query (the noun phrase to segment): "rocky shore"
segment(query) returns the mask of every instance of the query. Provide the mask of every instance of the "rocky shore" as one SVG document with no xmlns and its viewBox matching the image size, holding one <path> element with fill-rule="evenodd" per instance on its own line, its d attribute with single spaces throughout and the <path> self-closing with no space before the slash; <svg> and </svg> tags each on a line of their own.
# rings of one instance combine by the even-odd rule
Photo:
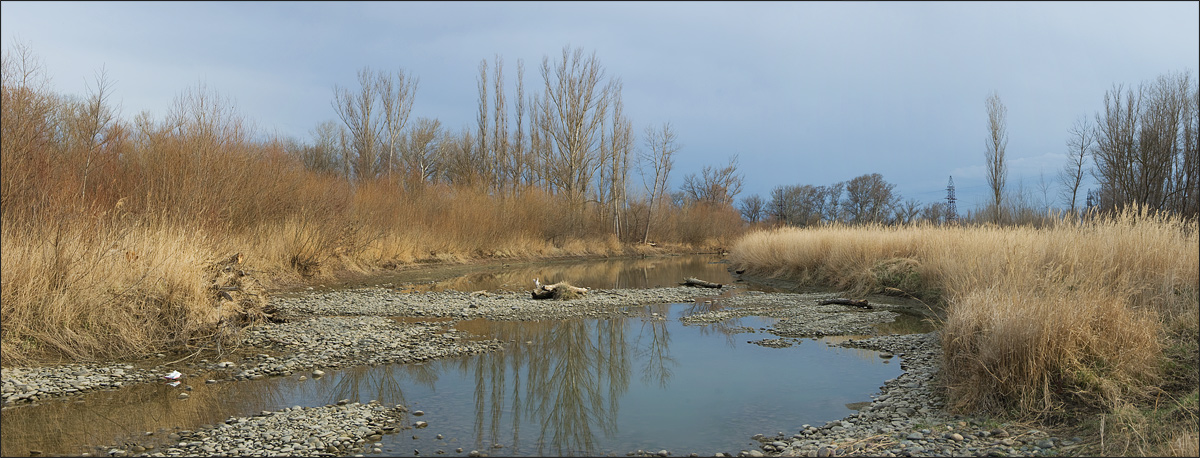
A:
<svg viewBox="0 0 1200 458">
<path fill-rule="evenodd" d="M 643 309 L 629 306 L 676 302 L 723 301 L 723 307 L 689 316 L 684 323 L 710 323 L 738 316 L 758 315 L 780 318 L 768 331 L 782 340 L 813 336 L 874 334 L 872 326 L 894 320 L 898 313 L 882 303 L 870 309 L 816 303 L 830 295 L 748 292 L 729 295 L 730 289 L 708 290 L 681 287 L 590 291 L 584 298 L 570 301 L 532 300 L 526 292 L 448 292 L 402 293 L 387 286 L 348 290 L 289 294 L 274 298 L 271 303 L 288 322 L 259 325 L 245 330 L 240 350 L 225 358 L 143 368 L 130 364 L 86 365 L 3 369 L 2 386 L 5 408 L 45 399 L 163 379 L 173 368 L 213 383 L 304 373 L 319 376 L 323 369 L 391 363 L 407 363 L 498 350 L 502 343 L 469 335 L 454 328 L 455 322 L 481 318 L 519 321 L 640 314 Z M 759 449 L 728 452 L 735 456 L 1038 456 L 1072 454 L 1078 441 L 980 419 L 945 414 L 938 377 L 941 347 L 936 333 L 879 336 L 846 341 L 838 345 L 873 349 L 898 359 L 905 373 L 883 385 L 879 394 L 856 414 L 822 425 L 806 425 L 798 431 L 766 433 L 755 436 Z M 231 417 L 222 424 L 174 433 L 168 444 L 155 448 L 132 443 L 96 450 L 96 454 L 115 456 L 270 455 L 322 456 L 378 453 L 381 435 L 422 426 L 411 419 L 405 407 L 344 402 L 327 406 L 290 408 L 248 417 Z M 692 451 L 637 451 L 628 455 L 655 456 L 700 456 Z M 484 455 L 459 449 L 453 453 Z"/>
</svg>

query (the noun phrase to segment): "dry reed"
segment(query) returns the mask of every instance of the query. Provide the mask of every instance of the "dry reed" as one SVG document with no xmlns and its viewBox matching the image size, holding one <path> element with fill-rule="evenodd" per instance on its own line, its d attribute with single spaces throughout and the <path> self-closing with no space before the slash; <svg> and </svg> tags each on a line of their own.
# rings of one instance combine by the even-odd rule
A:
<svg viewBox="0 0 1200 458">
<path fill-rule="evenodd" d="M 1200 278 L 1200 239 L 1196 223 L 1135 208 L 1114 216 L 1081 221 L 1060 219 L 1045 228 L 978 226 L 835 226 L 807 229 L 788 228 L 749 233 L 733 245 L 730 258 L 734 265 L 756 274 L 789 278 L 809 283 L 832 285 L 861 295 L 896 288 L 944 307 L 943 342 L 945 379 L 953 406 L 961 410 L 992 409 L 1045 413 L 1070 402 L 1112 406 L 1157 383 L 1164 324 L 1184 316 L 1195 316 Z"/>
</svg>

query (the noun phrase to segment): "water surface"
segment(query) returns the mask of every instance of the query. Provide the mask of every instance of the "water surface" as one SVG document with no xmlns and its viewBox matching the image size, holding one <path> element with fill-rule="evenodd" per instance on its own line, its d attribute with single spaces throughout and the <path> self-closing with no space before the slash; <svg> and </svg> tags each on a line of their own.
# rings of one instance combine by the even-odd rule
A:
<svg viewBox="0 0 1200 458">
<path fill-rule="evenodd" d="M 409 365 L 386 365 L 336 370 L 319 379 L 300 380 L 298 375 L 246 382 L 203 384 L 204 376 L 192 378 L 178 388 L 154 383 L 3 410 L 3 455 L 25 455 L 32 449 L 49 454 L 91 452 L 83 446 L 128 442 L 165 444 L 167 431 L 218 423 L 230 416 L 242 416 L 294 406 L 319 406 L 345 399 L 400 404 L 426 412 L 420 419 L 430 427 L 384 436 L 384 454 L 394 456 L 464 455 L 474 449 L 497 455 L 621 455 L 636 450 L 670 450 L 676 457 L 694 452 L 704 455 L 756 448 L 752 434 L 795 433 L 802 424 L 820 424 L 852 413 L 846 405 L 868 400 L 886 380 L 900 375 L 900 366 L 868 350 L 829 347 L 830 339 L 785 339 L 791 347 L 769 348 L 748 342 L 777 337 L 760 330 L 772 324 L 771 318 L 749 317 L 705 325 L 684 326 L 678 318 L 722 307 L 720 300 L 633 308 L 630 316 L 525 322 L 462 321 L 453 327 L 507 342 L 503 351 Z M 712 255 L 648 260 L 614 260 L 503 268 L 452 275 L 423 273 L 427 279 L 398 276 L 378 280 L 417 289 L 529 289 L 521 282 L 566 280 L 595 288 L 671 286 L 689 276 L 726 284 L 733 281 Z M 189 385 L 190 399 L 180 400 L 177 395 Z"/>
</svg>

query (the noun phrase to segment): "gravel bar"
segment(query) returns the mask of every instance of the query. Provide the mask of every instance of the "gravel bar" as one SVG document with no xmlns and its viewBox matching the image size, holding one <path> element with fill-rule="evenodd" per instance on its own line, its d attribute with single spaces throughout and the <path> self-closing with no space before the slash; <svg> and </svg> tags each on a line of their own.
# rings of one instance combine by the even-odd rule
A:
<svg viewBox="0 0 1200 458">
<path fill-rule="evenodd" d="M 873 303 L 871 310 L 842 305 L 817 305 L 829 294 L 802 294 L 743 291 L 733 295 L 729 286 L 718 290 L 681 287 L 667 288 L 592 290 L 585 297 L 571 301 L 533 300 L 527 292 L 437 292 L 405 293 L 386 287 L 285 294 L 271 299 L 287 322 L 258 325 L 244 330 L 242 346 L 251 350 L 227 361 L 201 361 L 173 365 L 188 376 L 205 375 L 233 381 L 310 371 L 316 376 L 324 368 L 416 362 L 497 350 L 501 343 L 454 330 L 456 321 L 475 319 L 522 321 L 642 314 L 637 305 L 722 301 L 723 309 L 684 317 L 684 324 L 710 323 L 743 316 L 766 316 L 780 319 L 766 331 L 782 338 L 876 334 L 873 325 L 893 321 L 902 307 Z M 1038 456 L 1079 453 L 1078 438 L 1065 439 L 980 418 L 952 415 L 944 412 L 945 398 L 937 383 L 941 357 L 940 336 L 936 333 L 886 335 L 843 341 L 837 345 L 878 350 L 884 358 L 898 357 L 904 373 L 884 384 L 877 395 L 858 412 L 823 425 L 803 425 L 798 431 L 754 435 L 760 448 L 715 454 L 719 456 Z M 322 456 L 377 453 L 381 435 L 422 425 L 409 422 L 406 408 L 344 402 L 329 406 L 295 407 L 248 417 L 231 417 L 222 424 L 176 434 L 173 445 L 150 450 L 134 444 L 96 452 L 112 456 L 277 455 Z M 73 365 L 2 369 L 4 408 L 39 400 L 160 380 L 174 367 L 137 368 L 128 364 Z M 626 453 L 632 456 L 701 456 L 697 453 L 637 450 Z"/>
</svg>

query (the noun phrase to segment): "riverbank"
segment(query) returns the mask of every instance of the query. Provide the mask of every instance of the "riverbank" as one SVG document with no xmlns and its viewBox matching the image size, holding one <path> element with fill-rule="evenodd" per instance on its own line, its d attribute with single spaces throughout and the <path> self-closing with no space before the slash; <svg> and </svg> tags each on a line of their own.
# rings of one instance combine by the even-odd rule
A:
<svg viewBox="0 0 1200 458">
<path fill-rule="evenodd" d="M 731 247 L 730 264 L 740 272 L 803 285 L 830 285 L 857 299 L 877 292 L 917 298 L 934 306 L 943 338 L 941 384 L 955 412 L 990 412 L 1016 419 L 1071 428 L 1104 455 L 1197 455 L 1198 425 L 1197 367 L 1200 308 L 1196 289 L 1200 281 L 1200 238 L 1195 221 L 1142 209 L 1080 220 L 1064 218 L 1038 228 L 954 225 L 874 226 L 831 226 L 773 229 L 747 234 Z"/>
<path fill-rule="evenodd" d="M 897 318 L 903 306 L 876 302 L 870 310 L 849 306 L 816 304 L 830 294 L 763 293 L 727 286 L 719 290 L 678 287 L 638 289 L 594 289 L 581 299 L 569 301 L 533 300 L 525 293 L 499 291 L 477 292 L 402 292 L 398 287 L 373 287 L 281 295 L 270 302 L 288 322 L 263 324 L 246 330 L 242 345 L 219 359 L 202 354 L 179 361 L 166 355 L 134 365 L 73 365 L 39 368 L 9 368 L 2 371 L 6 407 L 79 394 L 92 390 L 117 389 L 141 382 L 165 383 L 172 370 L 181 372 L 175 402 L 186 402 L 192 384 L 221 384 L 298 374 L 313 381 L 327 370 L 391 363 L 413 363 L 501 349 L 505 343 L 473 336 L 456 327 L 475 320 L 517 321 L 641 314 L 646 309 L 630 306 L 663 303 L 721 301 L 720 308 L 690 316 L 696 324 L 749 315 L 770 316 L 780 319 L 766 330 L 784 340 L 831 335 L 864 334 Z M 802 430 L 757 436 L 761 449 L 720 452 L 735 455 L 824 456 L 830 452 L 838 454 L 985 455 L 991 453 L 1031 456 L 1066 453 L 1078 444 L 1040 433 L 942 413 L 943 399 L 936 388 L 940 347 L 937 334 L 925 333 L 846 340 L 838 345 L 881 350 L 897 359 L 906 373 L 885 383 L 877 397 L 857 414 L 823 425 L 805 426 Z M 246 417 L 230 417 L 220 424 L 135 437 L 121 443 L 97 444 L 88 454 L 122 456 L 183 456 L 201 454 L 267 455 L 275 452 L 301 456 L 376 452 L 377 436 L 419 427 L 405 406 L 345 405 L 298 407 Z M 277 418 L 303 418 L 266 427 L 264 423 Z M 472 451 L 447 448 L 441 452 L 462 455 Z M 679 456 L 702 451 L 674 450 L 669 453 Z M 502 450 L 474 450 L 481 455 Z"/>
</svg>

